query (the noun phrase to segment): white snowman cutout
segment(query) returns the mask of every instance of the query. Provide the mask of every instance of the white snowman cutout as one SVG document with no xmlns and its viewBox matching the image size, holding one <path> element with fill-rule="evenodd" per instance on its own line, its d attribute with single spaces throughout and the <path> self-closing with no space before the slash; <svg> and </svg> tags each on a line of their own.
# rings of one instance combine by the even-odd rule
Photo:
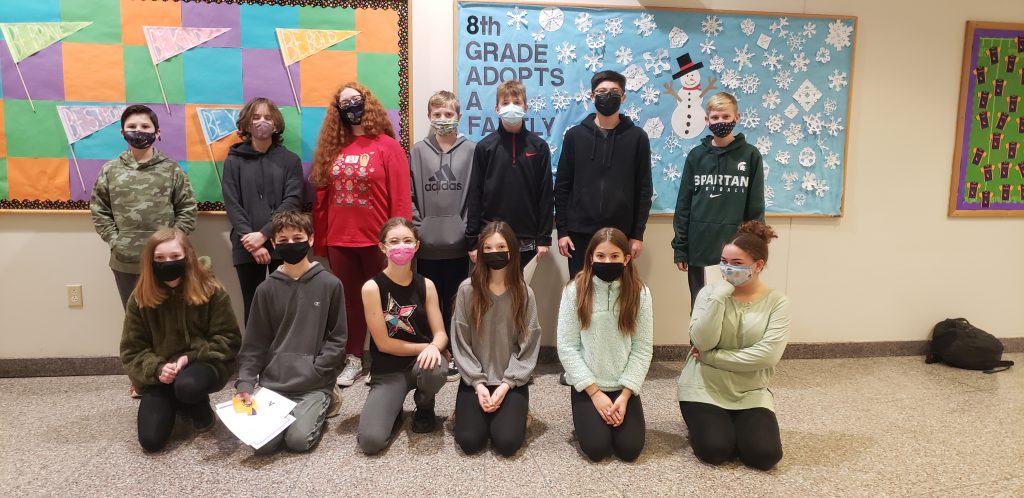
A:
<svg viewBox="0 0 1024 498">
<path fill-rule="evenodd" d="M 701 77 L 698 70 L 704 66 L 701 62 L 692 62 L 689 53 L 681 55 L 676 59 L 681 69 L 673 75 L 673 80 L 679 79 L 682 87 L 676 92 L 670 83 L 665 83 L 666 92 L 677 100 L 677 106 L 672 115 L 671 122 L 674 133 L 683 139 L 692 139 L 700 136 L 706 127 L 705 119 L 706 115 L 703 105 L 703 97 L 714 85 L 714 79 L 707 90 L 701 91 Z"/>
</svg>

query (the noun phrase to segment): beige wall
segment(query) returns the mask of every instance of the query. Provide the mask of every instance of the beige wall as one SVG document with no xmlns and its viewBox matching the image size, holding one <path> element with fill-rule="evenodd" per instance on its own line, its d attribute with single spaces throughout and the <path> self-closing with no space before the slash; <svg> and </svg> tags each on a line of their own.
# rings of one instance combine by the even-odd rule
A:
<svg viewBox="0 0 1024 498">
<path fill-rule="evenodd" d="M 936 320 L 960 315 L 1001 337 L 1024 337 L 1022 322 L 1008 311 L 1024 303 L 1020 255 L 1024 242 L 1024 219 L 949 219 L 946 212 L 964 25 L 967 19 L 1024 22 L 1019 0 L 912 2 L 908 1 L 774 0 L 755 2 L 590 2 L 579 3 L 767 10 L 860 16 L 847 168 L 846 213 L 844 219 L 773 219 L 781 238 L 773 244 L 767 281 L 790 295 L 795 307 L 792 342 L 832 342 L 924 339 Z M 93 232 L 88 215 L 0 214 L 0 358 L 116 355 L 122 312 L 110 271 L 106 268 L 107 248 Z M 413 1 L 414 126 L 418 137 L 426 130 L 425 100 L 434 90 L 452 88 L 452 3 L 446 0 Z M 646 251 L 638 263 L 655 296 L 656 343 L 684 343 L 688 296 L 683 275 L 672 266 L 670 218 L 655 218 L 648 227 Z M 240 317 L 240 298 L 230 258 L 224 216 L 201 216 L 194 240 L 201 253 L 214 255 L 216 271 L 230 291 Z M 535 279 L 547 344 L 552 342 L 560 281 L 566 272 L 563 260 L 548 259 Z M 64 285 L 70 283 L 84 284 L 84 309 L 66 308 Z"/>
</svg>

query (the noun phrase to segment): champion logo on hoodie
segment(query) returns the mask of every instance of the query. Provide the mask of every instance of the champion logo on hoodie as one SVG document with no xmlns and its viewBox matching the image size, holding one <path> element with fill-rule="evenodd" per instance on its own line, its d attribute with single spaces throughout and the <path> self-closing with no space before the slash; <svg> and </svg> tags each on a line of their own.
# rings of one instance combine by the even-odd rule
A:
<svg viewBox="0 0 1024 498">
<path fill-rule="evenodd" d="M 424 190 L 429 192 L 436 191 L 463 191 L 463 183 L 457 181 L 458 179 L 451 169 L 450 164 L 442 164 L 441 168 L 433 175 L 430 177 L 424 185 Z"/>
</svg>

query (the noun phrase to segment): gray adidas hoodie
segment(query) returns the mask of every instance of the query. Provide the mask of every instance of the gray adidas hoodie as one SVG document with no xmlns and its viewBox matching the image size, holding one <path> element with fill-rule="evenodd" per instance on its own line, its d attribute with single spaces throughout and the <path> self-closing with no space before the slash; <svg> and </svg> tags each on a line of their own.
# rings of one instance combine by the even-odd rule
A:
<svg viewBox="0 0 1024 498">
<path fill-rule="evenodd" d="M 432 132 L 427 138 L 413 145 L 410 160 L 412 183 L 413 222 L 419 230 L 421 245 L 417 256 L 427 260 L 453 259 L 465 256 L 468 249 L 465 239 L 467 205 L 466 201 L 476 143 L 460 135 L 449 152 L 443 152 Z"/>
<path fill-rule="evenodd" d="M 347 336 L 346 316 L 342 283 L 321 265 L 316 263 L 297 280 L 280 270 L 271 273 L 267 279 L 257 287 L 238 359 L 239 371 L 235 386 L 238 391 L 251 393 L 256 383 L 280 393 L 295 394 L 319 390 L 331 395 L 336 377 L 344 365 Z"/>
</svg>

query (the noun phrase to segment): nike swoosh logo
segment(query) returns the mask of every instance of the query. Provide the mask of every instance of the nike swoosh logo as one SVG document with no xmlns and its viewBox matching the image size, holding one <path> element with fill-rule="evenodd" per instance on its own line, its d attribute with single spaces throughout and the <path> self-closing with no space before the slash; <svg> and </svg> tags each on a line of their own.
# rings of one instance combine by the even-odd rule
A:
<svg viewBox="0 0 1024 498">
<path fill-rule="evenodd" d="M 539 153 L 531 153 L 527 152 L 526 154 L 525 152 L 526 157 L 532 157 L 537 155 Z"/>
<path fill-rule="evenodd" d="M 708 198 L 715 198 L 724 194 L 712 194 L 708 196 L 710 197 Z"/>
</svg>

